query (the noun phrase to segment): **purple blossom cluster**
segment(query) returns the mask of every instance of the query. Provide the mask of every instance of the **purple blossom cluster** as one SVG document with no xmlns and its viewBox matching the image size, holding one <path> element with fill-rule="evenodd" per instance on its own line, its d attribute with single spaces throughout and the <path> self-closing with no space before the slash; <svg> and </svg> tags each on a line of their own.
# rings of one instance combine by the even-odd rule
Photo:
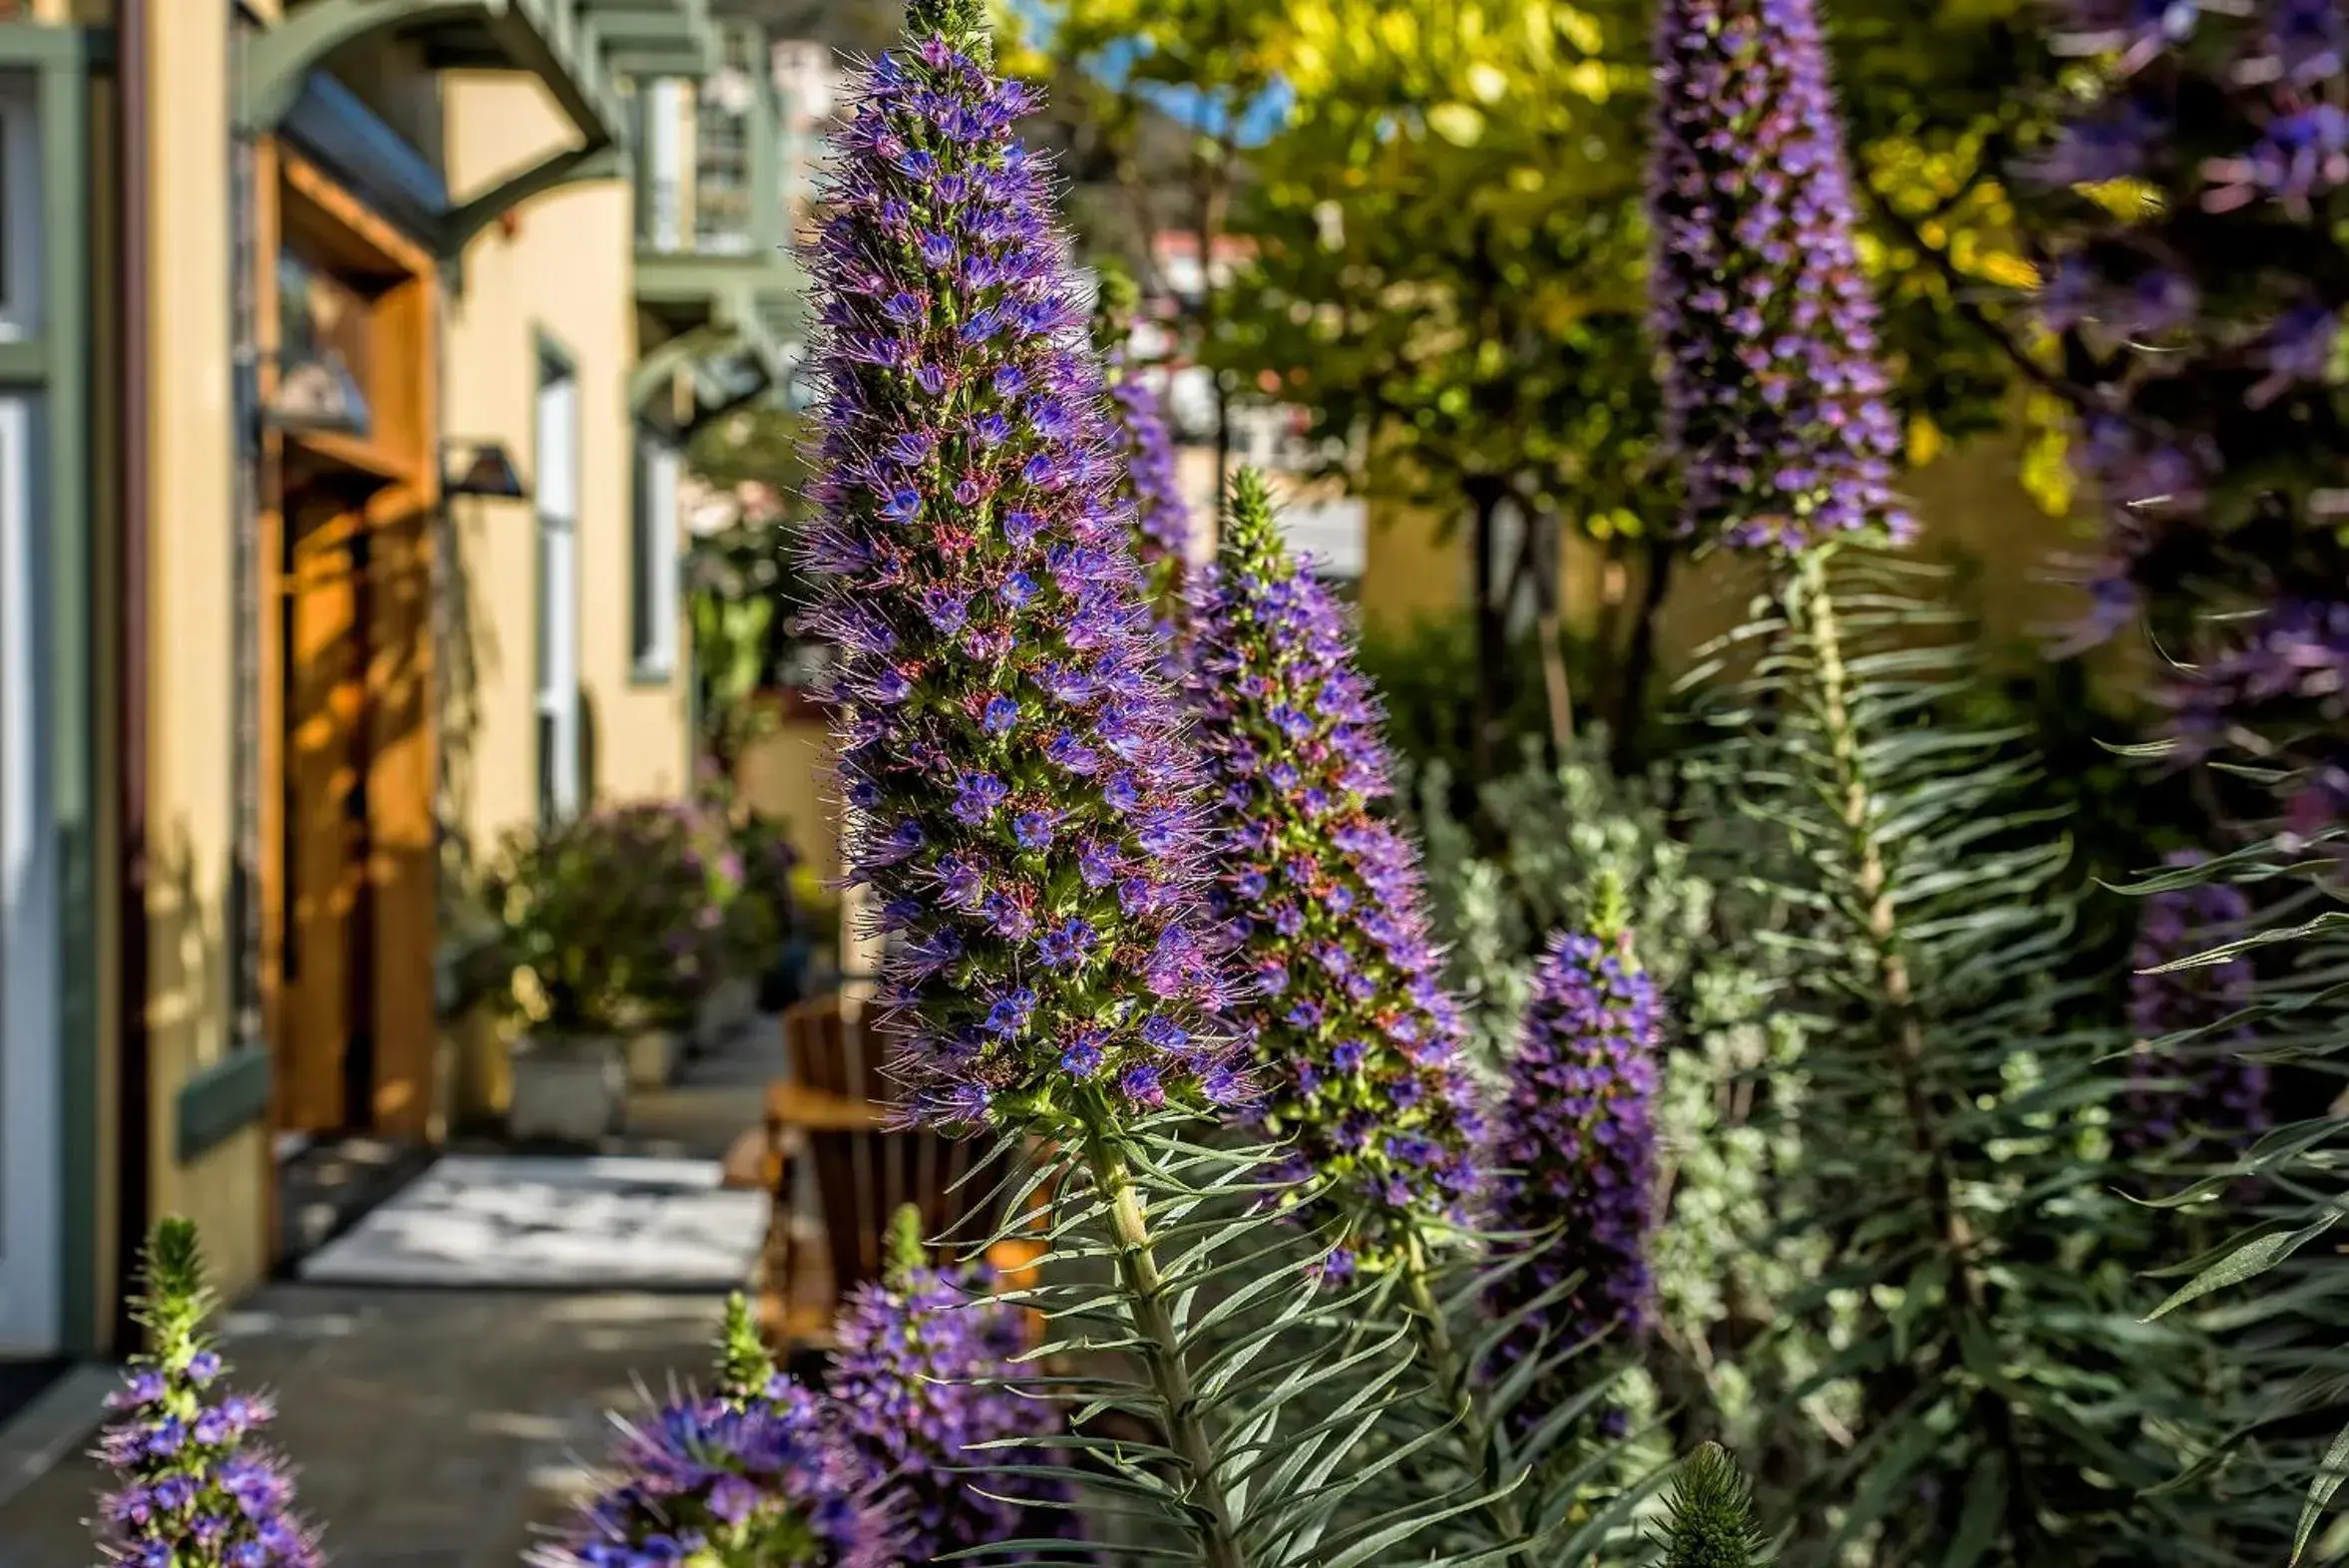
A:
<svg viewBox="0 0 2349 1568">
<path fill-rule="evenodd" d="M 1047 1435 L 1059 1424 L 1055 1406 L 1000 1385 L 1029 1341 L 1018 1308 L 986 1299 L 980 1285 L 920 1267 L 856 1291 L 836 1324 L 837 1352 L 827 1386 L 850 1443 L 900 1508 L 908 1560 L 925 1562 L 973 1548 L 1064 1533 L 1069 1514 L 1050 1505 L 1066 1500 L 1051 1484 L 1013 1473 L 972 1473 L 992 1467 L 1034 1465 L 1038 1456 L 983 1445 Z"/>
<path fill-rule="evenodd" d="M 153 1331 L 154 1342 L 107 1403 L 116 1416 L 102 1431 L 95 1454 L 114 1472 L 119 1483 L 102 1497 L 96 1522 L 101 1549 L 110 1560 L 143 1568 L 314 1568 L 322 1561 L 315 1533 L 293 1510 L 294 1488 L 282 1463 L 255 1439 L 274 1413 L 265 1396 L 214 1391 L 227 1369 L 199 1332 L 209 1306 L 192 1228 L 184 1221 L 166 1221 L 150 1251 L 142 1319 Z"/>
<path fill-rule="evenodd" d="M 292 1512 L 293 1486 L 277 1459 L 245 1441 L 271 1418 L 274 1409 L 264 1396 L 231 1394 L 210 1401 L 205 1393 L 223 1370 L 217 1353 L 199 1349 L 179 1364 L 143 1367 L 109 1402 L 121 1417 L 104 1430 L 97 1453 L 123 1480 L 100 1504 L 100 1524 L 109 1556 L 140 1568 L 306 1568 L 321 1561 L 313 1533 Z"/>
<path fill-rule="evenodd" d="M 2196 760 L 2222 750 L 2279 752 L 2300 761 L 2284 806 L 2285 831 L 2305 838 L 2349 815 L 2349 602 L 2283 601 L 2230 633 L 2227 643 L 2210 657 L 2180 675 L 2171 689 L 2172 731 L 2186 760 Z"/>
<path fill-rule="evenodd" d="M 666 1568 L 693 1561 L 758 1564 L 766 1568 L 880 1568 L 900 1560 L 893 1519 L 876 1501 L 855 1456 L 811 1393 L 778 1375 L 756 1397 L 682 1396 L 663 1405 L 648 1420 L 624 1428 L 613 1458 L 614 1479 L 587 1503 L 565 1536 L 532 1554 L 540 1568 Z"/>
<path fill-rule="evenodd" d="M 1327 1267 L 1338 1276 L 1388 1265 L 1432 1222 L 1464 1222 L 1479 1190 L 1476 1145 L 1481 1133 L 1474 1086 L 1460 1056 L 1464 1029 L 1428 936 L 1416 850 L 1374 808 L 1391 793 L 1379 713 L 1337 602 L 1283 547 L 1260 476 L 1240 470 L 1218 559 L 1193 588 L 1192 701 L 1203 749 L 1218 785 L 1222 854 L 1211 900 L 1243 978 L 1254 982 L 1230 1010 L 1269 1091 L 1260 1111 L 1267 1130 L 1297 1140 L 1297 1174 L 1322 1177 L 1346 1236 Z"/>
<path fill-rule="evenodd" d="M 1540 1232 L 1556 1227 L 1556 1239 L 1534 1260 L 1500 1280 L 1489 1304 L 1496 1313 L 1516 1312 L 1579 1273 L 1581 1279 L 1540 1325 L 1522 1325 L 1514 1337 L 1529 1342 L 1546 1328 L 1553 1352 L 1609 1330 L 1645 1331 L 1653 1308 L 1646 1246 L 1653 1227 L 1655 1143 L 1652 1104 L 1658 1085 L 1662 1014 L 1653 982 L 1633 958 L 1628 933 L 1609 940 L 1575 932 L 1555 936 L 1536 972 L 1535 985 L 1495 1128 L 1496 1222 L 1507 1231 Z"/>
<path fill-rule="evenodd" d="M 1656 112 L 1650 194 L 1654 237 L 1652 324 L 1665 356 L 1666 436 L 1683 461 L 1683 530 L 1745 549 L 1792 548 L 1867 529 L 1904 537 L 1911 524 L 1892 487 L 1901 438 L 1877 344 L 1876 307 L 1858 259 L 1847 162 L 1813 0 L 1663 0 L 1655 37 Z"/>
<path fill-rule="evenodd" d="M 2253 1037 L 2247 1025 L 2226 1022 L 2248 1003 L 2254 978 L 2248 958 L 2166 973 L 2150 973 L 2203 951 L 2249 927 L 2252 906 L 2240 888 L 2217 883 L 2150 895 L 2144 903 L 2133 957 L 2128 1018 L 2138 1041 L 2119 1140 L 2126 1150 L 2139 1155 L 2174 1150 L 2184 1138 L 2199 1135 L 2201 1155 L 2220 1157 L 2238 1150 L 2267 1126 L 2267 1068 L 2238 1054 Z M 2212 1031 L 2180 1048 L 2160 1048 L 2153 1041 L 2195 1030 Z M 2171 857 L 2171 865 L 2191 865 L 2201 858 L 2191 853 Z M 2192 1084 L 2187 1091 L 2155 1086 L 2165 1081 Z"/>
<path fill-rule="evenodd" d="M 2185 0 L 2069 0 L 2069 49 L 2101 52 L 2112 67 L 2110 87 L 2029 169 L 2079 215 L 2044 279 L 2041 306 L 2047 325 L 2066 336 L 2068 369 L 2093 392 L 2074 451 L 2106 503 L 2109 529 L 2083 644 L 2149 618 L 2154 638 L 2193 665 L 2180 698 L 2180 731 L 2193 747 L 2250 738 L 2265 765 L 2292 773 L 2289 807 L 2302 830 L 2339 817 L 2349 801 L 2339 750 L 2256 735 L 2276 715 L 2277 682 L 2307 686 L 2293 659 L 2324 656 L 2306 624 L 2330 617 L 2349 580 L 2349 405 L 2341 397 L 2344 300 L 2335 237 L 2349 217 L 2349 119 L 2336 90 L 2349 40 L 2349 10 L 2335 0 L 2257 0 L 2221 5 Z M 2132 181 L 2143 198 L 2119 203 L 2094 188 Z M 2246 615 L 2265 622 L 2246 643 L 2233 628 Z"/>
<path fill-rule="evenodd" d="M 881 55 L 854 85 L 815 258 L 826 391 L 807 565 L 823 584 L 814 623 L 839 648 L 835 689 L 853 879 L 873 887 L 888 944 L 884 984 L 916 1117 L 949 1127 L 1057 1125 L 1241 1098 L 1244 1085 L 1213 1022 L 1226 990 L 1199 921 L 1202 827 L 1197 774 L 1146 605 L 1093 355 L 1049 212 L 1048 172 L 1011 131 L 1036 95 L 995 73 L 973 6 L 916 6 L 906 46 Z"/>
<path fill-rule="evenodd" d="M 1181 631 L 1172 616 L 1182 600 L 1190 538 L 1190 517 L 1180 487 L 1174 443 L 1161 400 L 1137 363 L 1121 350 L 1110 357 L 1110 390 L 1117 414 L 1112 427 L 1113 443 L 1126 471 L 1137 523 L 1135 543 L 1145 571 L 1150 601 L 1161 610 L 1158 632 L 1170 651 L 1170 673 L 1180 673 Z"/>
</svg>

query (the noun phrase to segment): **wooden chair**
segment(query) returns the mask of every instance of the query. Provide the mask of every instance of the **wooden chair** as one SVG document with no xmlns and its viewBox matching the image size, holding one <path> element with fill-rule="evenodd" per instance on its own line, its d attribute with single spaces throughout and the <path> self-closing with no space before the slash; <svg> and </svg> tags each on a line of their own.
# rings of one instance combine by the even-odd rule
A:
<svg viewBox="0 0 2349 1568">
<path fill-rule="evenodd" d="M 812 1179 L 822 1219 L 830 1282 L 817 1311 L 787 1321 L 791 1337 L 805 1339 L 829 1327 L 831 1311 L 853 1288 L 882 1277 L 889 1224 L 902 1204 L 916 1205 L 928 1236 L 976 1237 L 991 1233 L 1001 1216 L 995 1190 L 1005 1174 L 984 1139 L 962 1139 L 891 1125 L 901 1092 L 883 1071 L 887 1046 L 848 1018 L 841 994 L 831 993 L 795 1004 L 782 1015 L 787 1071 L 767 1092 L 767 1145 L 777 1153 L 774 1205 L 781 1231 L 781 1287 L 791 1303 L 813 1262 L 789 1227 L 797 1181 Z M 973 1213 L 975 1206 L 992 1200 L 999 1208 L 990 1214 Z"/>
</svg>

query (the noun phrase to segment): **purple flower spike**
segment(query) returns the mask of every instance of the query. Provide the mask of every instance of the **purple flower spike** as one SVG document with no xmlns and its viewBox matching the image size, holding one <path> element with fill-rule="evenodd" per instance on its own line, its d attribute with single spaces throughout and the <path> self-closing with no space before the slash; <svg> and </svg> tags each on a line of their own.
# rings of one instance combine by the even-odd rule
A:
<svg viewBox="0 0 2349 1568">
<path fill-rule="evenodd" d="M 585 1504 L 566 1535 L 530 1556 L 537 1568 L 623 1568 L 694 1561 L 771 1564 L 778 1568 L 884 1568 L 901 1560 L 893 1519 L 873 1501 L 864 1472 L 813 1396 L 779 1375 L 753 1397 L 689 1396 L 669 1401 L 647 1420 L 622 1431 L 608 1485 Z"/>
<path fill-rule="evenodd" d="M 2169 728 L 2183 759 L 2196 762 L 2214 753 L 2266 752 L 2270 744 L 2262 735 L 2293 736 L 2288 751 L 2298 765 L 2285 803 L 2285 831 L 2304 839 L 2349 817 L 2349 603 L 2287 600 L 2250 619 L 2205 661 L 2177 677 L 2167 695 L 2174 714 Z"/>
<path fill-rule="evenodd" d="M 225 1369 L 201 1333 L 211 1304 L 193 1225 L 183 1219 L 161 1223 L 148 1252 L 142 1313 L 153 1334 L 153 1349 L 137 1360 L 123 1389 L 108 1400 L 117 1417 L 102 1432 L 96 1453 L 116 1474 L 118 1486 L 99 1501 L 99 1548 L 113 1562 L 183 1568 L 314 1568 L 322 1561 L 316 1533 L 293 1512 L 294 1488 L 282 1462 L 256 1440 L 274 1411 L 266 1397 L 218 1393 L 211 1388 Z"/>
<path fill-rule="evenodd" d="M 1812 0 L 1664 0 L 1655 39 L 1657 117 L 1650 193 L 1655 243 L 1652 290 L 1654 329 L 1666 355 L 1666 435 L 1681 455 L 1686 489 L 1681 527 L 1741 549 L 1797 548 L 1868 529 L 1904 538 L 1912 524 L 1891 486 L 1903 442 L 1876 344 L 1876 307 L 1858 262 L 1848 169 Z"/>
<path fill-rule="evenodd" d="M 1591 935 L 1562 934 L 1554 939 L 1535 976 L 1535 986 L 1495 1130 L 1496 1223 L 1506 1231 L 1541 1232 L 1557 1227 L 1556 1238 L 1539 1257 L 1502 1279 L 1490 1306 L 1504 1314 L 1554 1289 L 1578 1272 L 1582 1279 L 1550 1313 L 1548 1325 L 1524 1325 L 1516 1335 L 1528 1348 L 1546 1327 L 1552 1353 L 1609 1330 L 1638 1334 L 1648 1326 L 1652 1307 L 1647 1245 L 1653 1224 L 1655 1137 L 1650 1108 L 1658 1085 L 1661 1013 L 1653 983 L 1631 956 L 1628 933 L 1608 942 Z"/>
<path fill-rule="evenodd" d="M 903 1510 L 905 1560 L 918 1563 L 1014 1539 L 1062 1534 L 1070 1514 L 1050 1505 L 1065 1500 L 1061 1490 L 1029 1477 L 1007 1473 L 973 1474 L 996 1466 L 1032 1465 L 1038 1456 L 984 1445 L 1050 1433 L 1058 1423 L 1054 1405 L 993 1382 L 1014 1372 L 1009 1363 L 1028 1348 L 1020 1311 L 986 1299 L 982 1277 L 947 1277 L 926 1267 L 898 1268 L 889 1284 L 864 1286 L 848 1302 L 836 1327 L 838 1350 L 827 1387 L 848 1438 L 868 1472 L 881 1479 Z"/>
<path fill-rule="evenodd" d="M 1096 336 L 1109 368 L 1114 416 L 1110 433 L 1122 470 L 1124 499 L 1132 506 L 1135 522 L 1133 542 L 1146 571 L 1151 603 L 1159 613 L 1158 629 L 1168 652 L 1166 668 L 1170 678 L 1181 680 L 1184 636 L 1180 620 L 1192 523 L 1181 491 L 1173 437 L 1160 396 L 1131 352 L 1132 325 L 1141 294 L 1131 277 L 1113 265 L 1100 271 Z"/>
<path fill-rule="evenodd" d="M 1112 435 L 1126 470 L 1137 521 L 1136 544 L 1146 572 L 1151 602 L 1171 608 L 1180 601 L 1188 559 L 1191 520 L 1180 490 L 1174 444 L 1158 393 L 1144 378 L 1141 369 L 1121 353 L 1113 357 L 1111 391 L 1117 413 Z M 1159 629 L 1179 658 L 1180 628 L 1171 618 L 1160 620 Z"/>
<path fill-rule="evenodd" d="M 1422 907 L 1417 851 L 1371 809 L 1390 792 L 1376 700 L 1359 670 L 1340 606 L 1282 546 L 1261 477 L 1240 469 L 1218 560 L 1194 587 L 1192 702 L 1222 800 L 1227 842 L 1212 898 L 1243 970 L 1286 977 L 1239 999 L 1230 1013 L 1254 1047 L 1267 1131 L 1295 1138 L 1304 1161 L 1326 1181 L 1352 1269 L 1386 1268 L 1429 1222 L 1464 1223 L 1480 1189 L 1474 1151 L 1480 1134 L 1472 1082 L 1461 1060 L 1462 1019 L 1443 989 Z"/>
<path fill-rule="evenodd" d="M 2266 1065 L 2235 1054 L 2252 1041 L 2249 1027 L 2225 1022 L 2248 1003 L 2254 978 L 2247 958 L 2163 974 L 2148 973 L 2191 956 L 2249 928 L 2252 910 L 2243 890 L 2225 883 L 2153 894 L 2144 903 L 2132 965 L 2129 1017 L 2140 1044 L 2131 1062 L 2133 1085 L 2119 1129 L 2122 1147 L 2137 1155 L 2173 1152 L 2189 1141 L 2200 1158 L 2224 1159 L 2239 1151 L 2268 1126 Z M 2178 1049 L 2156 1049 L 2153 1040 L 2191 1030 L 2215 1031 Z M 2193 865 L 2202 857 L 2190 852 L 2171 857 L 2171 865 Z M 2182 1090 L 2168 1085 L 2179 1080 L 2191 1086 Z"/>
<path fill-rule="evenodd" d="M 997 75 L 973 4 L 932 0 L 911 10 L 908 43 L 877 60 L 853 89 L 814 264 L 825 383 L 817 522 L 805 558 L 822 580 L 815 623 L 856 632 L 840 638 L 841 770 L 858 812 L 848 844 L 853 877 L 873 886 L 899 938 L 883 972 L 901 1073 L 922 1116 L 941 1125 L 1036 1126 L 1125 1117 L 1144 1104 L 1204 1108 L 1217 1050 L 1166 1051 L 1141 1033 L 1147 1015 L 1178 1014 L 1197 1040 L 1225 994 L 1219 971 L 1194 933 L 1203 837 L 1196 768 L 1149 616 L 1097 362 L 1062 264 L 1045 170 L 1011 131 L 1035 95 Z"/>
</svg>

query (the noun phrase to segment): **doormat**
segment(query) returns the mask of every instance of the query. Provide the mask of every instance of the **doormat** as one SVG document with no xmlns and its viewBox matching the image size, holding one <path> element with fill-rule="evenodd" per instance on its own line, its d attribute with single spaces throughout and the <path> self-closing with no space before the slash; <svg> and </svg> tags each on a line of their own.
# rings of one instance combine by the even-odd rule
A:
<svg viewBox="0 0 2349 1568">
<path fill-rule="evenodd" d="M 318 1284 L 430 1288 L 690 1291 L 733 1291 L 749 1282 L 766 1237 L 769 1199 L 762 1192 L 721 1189 L 719 1162 L 693 1159 L 450 1155 L 297 1265 L 299 1279 Z"/>
</svg>

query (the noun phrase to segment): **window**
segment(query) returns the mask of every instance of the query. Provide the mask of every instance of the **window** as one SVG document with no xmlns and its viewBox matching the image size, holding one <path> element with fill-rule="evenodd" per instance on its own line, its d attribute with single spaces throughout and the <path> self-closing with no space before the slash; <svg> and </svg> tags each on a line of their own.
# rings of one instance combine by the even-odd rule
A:
<svg viewBox="0 0 2349 1568">
<path fill-rule="evenodd" d="M 722 37 L 724 59 L 720 69 L 701 84 L 696 111 L 697 142 L 694 181 L 695 248 L 707 253 L 750 254 L 756 244 L 753 204 L 761 196 L 755 176 L 752 142 L 758 127 L 757 107 L 768 89 L 762 79 L 770 69 L 764 59 L 763 36 L 754 28 L 729 28 Z"/>
<path fill-rule="evenodd" d="M 632 670 L 638 680 L 666 681 L 676 669 L 680 588 L 677 535 L 680 454 L 675 446 L 652 431 L 639 431 L 635 445 L 635 480 L 631 523 L 630 609 Z"/>
<path fill-rule="evenodd" d="M 583 804 L 579 610 L 578 515 L 581 487 L 579 383 L 572 365 L 551 353 L 542 354 L 536 412 L 538 575 L 537 720 L 539 812 L 543 824 L 575 816 Z"/>
<path fill-rule="evenodd" d="M 674 78 L 662 78 L 638 89 L 644 168 L 637 195 L 639 239 L 658 252 L 672 252 L 684 248 L 685 151 L 686 84 Z"/>
<path fill-rule="evenodd" d="M 36 337 L 40 331 L 39 258 L 42 241 L 40 160 L 36 134 L 36 97 L 30 77 L 12 74 L 0 77 L 0 341 L 20 341 Z"/>
</svg>

